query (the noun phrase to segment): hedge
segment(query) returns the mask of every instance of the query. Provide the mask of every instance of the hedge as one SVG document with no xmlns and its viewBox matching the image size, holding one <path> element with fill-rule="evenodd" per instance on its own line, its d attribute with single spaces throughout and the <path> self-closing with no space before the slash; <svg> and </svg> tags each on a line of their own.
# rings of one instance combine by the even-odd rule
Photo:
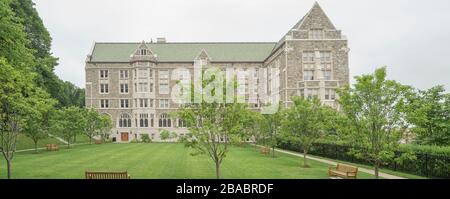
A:
<svg viewBox="0 0 450 199">
<path fill-rule="evenodd" d="M 402 145 L 399 151 L 394 154 L 398 157 L 407 150 L 413 151 L 417 159 L 411 160 L 407 160 L 399 164 L 393 160 L 386 163 L 382 168 L 423 176 L 431 178 L 450 178 L 450 147 L 421 146 L 417 145 Z M 310 154 L 328 158 L 361 164 L 372 165 L 368 160 L 357 158 L 349 154 L 351 146 L 343 144 L 324 143 L 318 142 L 313 144 L 313 146 L 308 153 Z M 283 149 L 295 151 L 299 152 L 303 152 L 302 148 L 298 145 L 292 143 L 280 141 L 278 147 Z"/>
</svg>

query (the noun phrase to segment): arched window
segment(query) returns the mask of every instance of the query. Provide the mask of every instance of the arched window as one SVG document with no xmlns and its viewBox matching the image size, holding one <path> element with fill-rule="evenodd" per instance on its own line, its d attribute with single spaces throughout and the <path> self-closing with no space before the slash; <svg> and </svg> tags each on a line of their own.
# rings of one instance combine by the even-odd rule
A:
<svg viewBox="0 0 450 199">
<path fill-rule="evenodd" d="M 138 126 L 143 127 L 148 127 L 148 114 L 140 114 L 140 120 L 139 124 L 141 124 Z"/>
<path fill-rule="evenodd" d="M 178 119 L 178 127 L 183 128 L 187 127 L 187 125 L 185 121 L 181 119 Z"/>
<path fill-rule="evenodd" d="M 131 119 L 130 115 L 129 115 L 125 113 L 121 115 L 119 121 L 119 127 L 131 127 Z"/>
<path fill-rule="evenodd" d="M 160 115 L 159 122 L 159 127 L 171 127 L 171 120 L 166 113 L 164 113 Z"/>
</svg>

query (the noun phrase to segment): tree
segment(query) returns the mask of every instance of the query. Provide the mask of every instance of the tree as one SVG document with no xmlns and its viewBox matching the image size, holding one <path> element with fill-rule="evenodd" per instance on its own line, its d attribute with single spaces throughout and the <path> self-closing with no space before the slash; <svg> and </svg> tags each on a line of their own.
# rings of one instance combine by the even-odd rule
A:
<svg viewBox="0 0 450 199">
<path fill-rule="evenodd" d="M 437 86 L 428 90 L 415 92 L 410 95 L 408 95 L 407 102 L 404 107 L 406 114 L 407 121 L 413 125 L 412 130 L 417 135 L 416 142 L 420 144 L 435 145 L 446 146 L 450 145 L 450 94 L 446 94 L 444 86 Z"/>
<path fill-rule="evenodd" d="M 170 132 L 166 130 L 161 130 L 160 135 L 161 140 L 165 141 L 166 140 L 170 138 Z"/>
<path fill-rule="evenodd" d="M 39 95 L 44 97 L 37 99 L 33 100 L 31 105 L 33 108 L 30 113 L 26 115 L 26 124 L 23 129 L 23 133 L 32 140 L 34 144 L 35 151 L 37 154 L 38 142 L 42 139 L 47 138 L 50 131 L 49 125 L 50 127 L 50 118 L 56 101 L 50 98 L 50 96 L 44 91 L 40 90 L 41 93 Z"/>
<path fill-rule="evenodd" d="M 105 140 L 110 137 L 109 136 L 110 132 L 113 127 L 112 121 L 110 116 L 105 114 L 101 115 L 100 116 L 100 124 L 96 135 L 97 135 L 101 137 L 102 141 L 106 141 Z"/>
<path fill-rule="evenodd" d="M 356 83 L 353 88 L 347 87 L 338 91 L 340 97 L 339 101 L 344 112 L 354 126 L 355 131 L 349 132 L 348 141 L 353 145 L 352 152 L 355 156 L 366 159 L 373 163 L 376 178 L 378 178 L 379 168 L 384 161 L 395 158 L 394 153 L 398 148 L 400 138 L 399 131 L 405 125 L 400 108 L 404 104 L 406 95 L 411 88 L 402 85 L 392 80 L 386 80 L 386 67 L 375 70 L 374 74 L 368 75 L 364 75 L 356 77 Z"/>
<path fill-rule="evenodd" d="M 68 108 L 63 108 L 56 111 L 51 121 L 51 127 L 52 131 L 63 138 L 66 143 L 68 148 L 70 148 L 70 144 L 74 142 L 76 135 L 81 134 L 85 128 L 83 118 L 82 109 L 75 107 L 66 107 Z"/>
<path fill-rule="evenodd" d="M 94 139 L 94 136 L 99 135 L 103 124 L 102 117 L 96 110 L 92 109 L 81 109 L 82 119 L 82 124 L 84 128 L 83 134 L 85 134 L 89 139 L 89 143 L 92 144 L 92 140 Z"/>
<path fill-rule="evenodd" d="M 18 70 L 12 67 L 4 58 L 0 58 L 0 138 L 0 151 L 5 159 L 7 166 L 7 175 L 9 180 L 11 177 L 12 159 L 13 159 L 16 148 L 17 135 L 23 131 L 27 124 L 26 116 L 32 113 L 32 104 L 44 98 L 38 88 L 35 87 L 32 81 L 34 75 L 24 70 Z"/>
<path fill-rule="evenodd" d="M 293 97 L 293 106 L 285 110 L 281 125 L 282 136 L 290 141 L 298 144 L 302 147 L 304 156 L 303 161 L 305 169 L 310 166 L 307 163 L 307 155 L 313 143 L 324 134 L 324 133 L 327 128 L 327 109 L 321 105 L 321 101 L 316 98 L 311 99 L 307 99 L 300 97 Z"/>
<path fill-rule="evenodd" d="M 275 147 L 276 147 L 278 143 L 278 139 L 279 135 L 278 134 L 281 126 L 282 114 L 282 107 L 283 106 L 279 105 L 275 108 L 279 109 L 273 114 L 264 114 L 262 120 L 260 120 L 261 124 L 259 125 L 261 126 L 260 130 L 263 134 L 265 138 L 269 138 L 268 139 L 267 145 L 271 147 L 272 149 L 272 156 L 274 159 L 275 155 Z"/>
<path fill-rule="evenodd" d="M 245 104 L 238 103 L 238 97 L 234 96 L 227 96 L 227 89 L 236 90 L 237 86 L 236 78 L 227 82 L 223 73 L 218 69 L 211 68 L 205 71 L 201 82 L 198 82 L 201 88 L 190 89 L 187 93 L 192 95 L 186 97 L 191 99 L 190 103 L 185 103 L 176 114 L 178 118 L 184 120 L 189 131 L 182 139 L 186 146 L 193 148 L 196 151 L 191 155 L 207 154 L 215 164 L 216 178 L 220 178 L 220 166 L 227 154 L 229 145 L 239 142 L 239 134 L 243 129 L 243 117 L 247 108 Z M 226 84 L 226 88 L 222 87 Z"/>
</svg>

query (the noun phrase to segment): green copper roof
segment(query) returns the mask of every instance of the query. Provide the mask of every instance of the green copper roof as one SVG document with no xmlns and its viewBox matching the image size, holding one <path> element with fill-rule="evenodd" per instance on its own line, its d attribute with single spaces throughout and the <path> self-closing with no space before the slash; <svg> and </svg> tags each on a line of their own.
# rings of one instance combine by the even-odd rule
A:
<svg viewBox="0 0 450 199">
<path fill-rule="evenodd" d="M 270 55 L 276 44 L 275 42 L 262 42 L 256 43 L 248 42 L 231 42 L 229 43 L 147 43 L 147 45 L 154 54 L 157 54 L 157 60 L 163 62 L 190 62 L 194 60 L 201 51 L 203 49 L 205 49 L 212 62 L 262 62 Z M 94 62 L 128 62 L 131 56 L 141 43 L 95 43 L 92 54 L 91 61 Z"/>
</svg>

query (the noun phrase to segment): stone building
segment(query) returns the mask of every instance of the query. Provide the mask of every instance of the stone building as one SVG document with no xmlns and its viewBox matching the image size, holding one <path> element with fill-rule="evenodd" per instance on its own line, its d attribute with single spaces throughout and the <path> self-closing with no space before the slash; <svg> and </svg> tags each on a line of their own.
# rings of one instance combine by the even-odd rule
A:
<svg viewBox="0 0 450 199">
<path fill-rule="evenodd" d="M 171 99 L 171 89 L 182 80 L 195 81 L 194 77 L 190 76 L 193 72 L 194 66 L 199 65 L 218 68 L 239 70 L 254 69 L 267 72 L 255 74 L 257 89 L 264 88 L 266 93 L 264 100 L 259 94 L 255 101 L 250 103 L 251 108 L 259 110 L 263 100 L 274 101 L 275 98 L 288 107 L 292 96 L 317 97 L 326 105 L 337 107 L 335 89 L 349 83 L 348 53 L 347 40 L 328 18 L 320 6 L 316 3 L 310 11 L 277 42 L 219 42 L 193 43 L 167 42 L 165 38 L 158 38 L 156 42 L 120 43 L 110 43 L 96 42 L 86 60 L 86 107 L 95 109 L 102 113 L 109 115 L 112 119 L 114 127 L 112 133 L 113 140 L 119 142 L 126 142 L 140 138 L 142 134 L 148 134 L 152 140 L 160 141 L 160 133 L 163 129 L 177 133 L 180 137 L 187 132 L 182 121 L 171 117 L 170 113 L 176 111 L 180 106 Z M 247 81 L 244 85 L 246 100 L 253 89 L 249 89 L 248 75 L 243 81 Z M 189 72 L 178 72 L 174 75 L 173 70 L 182 68 Z"/>
</svg>

